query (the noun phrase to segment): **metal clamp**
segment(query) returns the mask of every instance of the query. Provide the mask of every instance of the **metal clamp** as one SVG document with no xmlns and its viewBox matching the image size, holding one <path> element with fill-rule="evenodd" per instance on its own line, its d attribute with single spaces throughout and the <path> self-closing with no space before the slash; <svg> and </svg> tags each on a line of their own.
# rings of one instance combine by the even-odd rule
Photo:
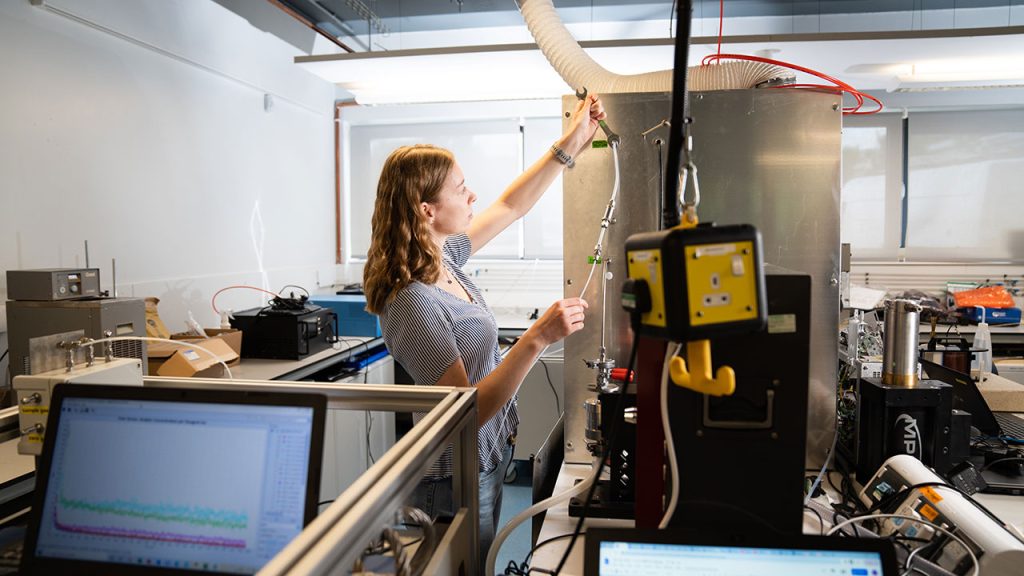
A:
<svg viewBox="0 0 1024 576">
<path fill-rule="evenodd" d="M 35 424 L 27 427 L 20 430 L 21 435 L 25 436 L 33 434 L 42 434 L 45 429 L 44 425 L 40 423 Z"/>
</svg>

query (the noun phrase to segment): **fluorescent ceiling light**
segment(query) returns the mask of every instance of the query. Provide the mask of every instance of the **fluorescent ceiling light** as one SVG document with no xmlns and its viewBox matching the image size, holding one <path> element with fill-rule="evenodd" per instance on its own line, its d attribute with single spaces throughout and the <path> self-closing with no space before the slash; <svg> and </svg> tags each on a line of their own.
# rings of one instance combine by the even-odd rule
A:
<svg viewBox="0 0 1024 576">
<path fill-rule="evenodd" d="M 514 99 L 556 98 L 571 91 L 534 44 L 464 47 L 452 49 L 427 49 L 301 57 L 296 58 L 296 62 L 309 71 L 353 93 L 360 104 L 444 102 Z M 607 69 L 620 74 L 634 74 L 672 68 L 671 46 L 644 46 L 590 48 L 586 51 Z"/>
</svg>

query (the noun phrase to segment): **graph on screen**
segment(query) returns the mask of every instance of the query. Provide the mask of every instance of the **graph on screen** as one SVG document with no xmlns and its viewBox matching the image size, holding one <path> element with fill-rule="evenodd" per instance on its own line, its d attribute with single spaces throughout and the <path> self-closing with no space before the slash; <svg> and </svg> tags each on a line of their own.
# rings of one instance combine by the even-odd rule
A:
<svg viewBox="0 0 1024 576">
<path fill-rule="evenodd" d="M 246 480 L 263 476 L 268 432 L 260 428 L 218 427 L 191 425 L 186 421 L 161 422 L 143 421 L 127 424 L 123 421 L 78 420 L 66 429 L 62 474 L 57 477 L 56 498 L 52 511 L 53 528 L 61 532 L 203 546 L 244 549 L 252 547 L 258 535 L 258 526 L 252 520 L 258 517 L 261 503 L 261 485 Z"/>
</svg>

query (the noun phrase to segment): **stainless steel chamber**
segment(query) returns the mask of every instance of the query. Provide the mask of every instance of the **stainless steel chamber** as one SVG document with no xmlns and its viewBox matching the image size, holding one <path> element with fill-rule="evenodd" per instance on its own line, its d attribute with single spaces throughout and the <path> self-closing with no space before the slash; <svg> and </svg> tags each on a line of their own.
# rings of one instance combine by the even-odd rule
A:
<svg viewBox="0 0 1024 576">
<path fill-rule="evenodd" d="M 691 93 L 693 157 L 698 169 L 701 197 L 698 213 L 702 222 L 754 224 L 764 237 L 764 262 L 811 275 L 812 300 L 808 435 L 808 464 L 821 465 L 834 432 L 837 331 L 839 305 L 840 223 L 841 102 L 838 95 L 804 90 L 755 89 Z M 619 368 L 627 365 L 632 339 L 627 316 L 618 303 L 624 277 L 623 244 L 630 234 L 659 228 L 660 200 L 668 132 L 664 127 L 644 133 L 670 117 L 670 95 L 665 93 L 601 95 L 610 126 L 620 135 L 620 188 L 614 222 L 608 230 L 604 252 L 610 274 L 604 308 L 604 346 Z M 587 258 L 592 255 L 615 176 L 611 148 L 592 148 L 578 158 L 576 167 L 563 175 L 564 229 L 564 295 L 578 296 L 591 268 Z M 602 271 L 598 269 L 584 296 L 591 304 L 585 329 L 567 339 L 565 347 L 566 462 L 590 463 L 585 444 L 584 400 L 595 396 L 596 372 L 584 362 L 597 358 L 602 342 Z M 563 97 L 563 111 L 574 110 L 575 97 Z"/>
</svg>

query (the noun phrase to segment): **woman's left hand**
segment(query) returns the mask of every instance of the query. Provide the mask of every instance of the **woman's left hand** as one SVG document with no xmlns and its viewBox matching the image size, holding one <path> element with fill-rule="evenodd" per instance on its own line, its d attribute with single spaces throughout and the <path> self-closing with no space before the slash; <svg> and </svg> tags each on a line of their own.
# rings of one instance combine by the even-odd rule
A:
<svg viewBox="0 0 1024 576">
<path fill-rule="evenodd" d="M 563 136 L 564 145 L 561 147 L 574 157 L 587 147 L 599 126 L 599 121 L 605 118 L 606 114 L 599 98 L 595 95 L 588 95 L 585 99 L 577 101 L 577 106 L 571 117 L 568 129 Z"/>
</svg>

